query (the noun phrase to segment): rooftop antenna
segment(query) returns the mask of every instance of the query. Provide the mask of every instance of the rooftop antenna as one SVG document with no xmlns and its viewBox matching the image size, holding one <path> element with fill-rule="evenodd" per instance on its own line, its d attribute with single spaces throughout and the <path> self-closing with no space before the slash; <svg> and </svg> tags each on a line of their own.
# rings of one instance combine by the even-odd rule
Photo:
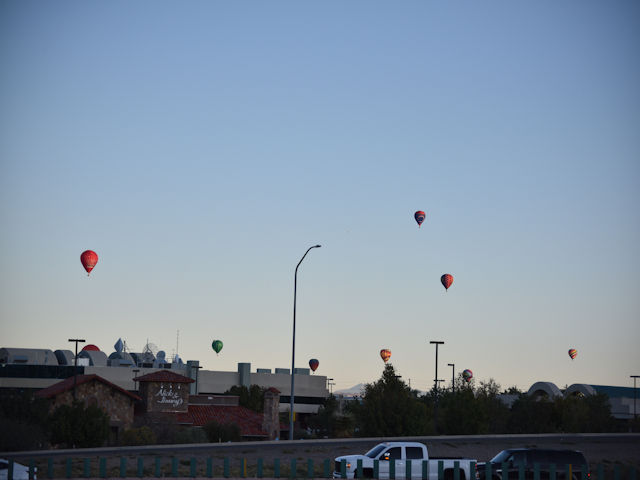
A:
<svg viewBox="0 0 640 480">
<path fill-rule="evenodd" d="M 176 349 L 175 354 L 178 355 L 179 338 L 179 328 L 177 331 L 176 345 Z"/>
</svg>

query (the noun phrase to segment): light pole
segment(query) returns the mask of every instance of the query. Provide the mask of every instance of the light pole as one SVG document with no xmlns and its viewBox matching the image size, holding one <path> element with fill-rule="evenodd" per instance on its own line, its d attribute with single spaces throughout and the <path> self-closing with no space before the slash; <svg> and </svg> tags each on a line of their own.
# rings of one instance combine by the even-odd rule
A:
<svg viewBox="0 0 640 480">
<path fill-rule="evenodd" d="M 430 341 L 430 344 L 435 344 L 436 348 L 435 367 L 434 390 L 435 399 L 434 416 L 434 430 L 437 435 L 437 425 L 438 403 L 438 346 L 445 343 L 442 341 Z"/>
<path fill-rule="evenodd" d="M 449 363 L 447 365 L 452 367 L 452 393 L 455 392 L 455 382 L 454 384 L 455 376 L 455 364 Z"/>
<path fill-rule="evenodd" d="M 293 317 L 293 329 L 292 352 L 291 381 L 290 404 L 290 423 L 289 440 L 293 440 L 294 416 L 294 377 L 295 349 L 296 314 L 297 277 L 298 268 L 311 249 L 321 247 L 321 245 L 313 245 L 315 246 L 309 247 L 296 266 L 294 277 L 294 294 Z"/>
<path fill-rule="evenodd" d="M 86 341 L 83 339 L 68 339 L 69 342 L 75 342 L 75 349 L 74 370 L 74 376 L 73 397 L 74 402 L 76 399 L 76 394 L 77 372 L 77 363 L 78 347 L 78 343 L 83 343 Z"/>
<path fill-rule="evenodd" d="M 332 389 L 335 384 L 333 381 L 335 379 L 331 378 L 327 378 L 327 383 L 330 390 L 330 395 L 332 395 Z"/>
<path fill-rule="evenodd" d="M 636 408 L 636 379 L 639 378 L 640 378 L 640 375 L 632 375 L 629 377 L 634 379 L 634 421 L 635 421 L 637 417 Z"/>
</svg>

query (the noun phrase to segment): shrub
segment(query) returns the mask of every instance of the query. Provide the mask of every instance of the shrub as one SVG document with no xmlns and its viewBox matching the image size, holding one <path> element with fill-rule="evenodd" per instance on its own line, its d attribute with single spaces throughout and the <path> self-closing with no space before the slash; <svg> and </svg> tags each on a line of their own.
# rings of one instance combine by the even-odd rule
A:
<svg viewBox="0 0 640 480">
<path fill-rule="evenodd" d="M 236 423 L 222 424 L 215 421 L 211 421 L 204 425 L 203 429 L 207 436 L 210 442 L 216 442 L 241 441 L 241 432 L 239 427 Z"/>
<path fill-rule="evenodd" d="M 156 444 L 157 438 L 155 434 L 152 429 L 147 426 L 143 426 L 138 428 L 132 428 L 124 431 L 120 440 L 120 444 L 125 446 L 146 445 L 151 445 Z"/>
</svg>

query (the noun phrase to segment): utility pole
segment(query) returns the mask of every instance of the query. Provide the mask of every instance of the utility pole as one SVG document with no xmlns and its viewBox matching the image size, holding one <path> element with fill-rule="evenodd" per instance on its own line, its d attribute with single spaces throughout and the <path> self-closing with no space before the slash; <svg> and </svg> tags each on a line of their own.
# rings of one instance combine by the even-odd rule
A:
<svg viewBox="0 0 640 480">
<path fill-rule="evenodd" d="M 439 345 L 444 344 L 444 341 L 430 341 L 430 344 L 434 344 L 436 346 L 435 367 L 434 390 L 435 401 L 434 412 L 434 430 L 437 435 L 438 427 L 437 417 L 438 415 L 438 349 Z"/>
<path fill-rule="evenodd" d="M 454 384 L 455 378 L 455 364 L 449 363 L 447 365 L 452 367 L 452 393 L 455 393 L 455 382 Z"/>
</svg>

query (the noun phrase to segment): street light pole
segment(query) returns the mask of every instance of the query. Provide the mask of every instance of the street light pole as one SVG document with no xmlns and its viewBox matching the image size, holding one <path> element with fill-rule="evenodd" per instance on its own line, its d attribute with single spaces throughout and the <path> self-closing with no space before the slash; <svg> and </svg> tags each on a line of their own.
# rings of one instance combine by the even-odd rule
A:
<svg viewBox="0 0 640 480">
<path fill-rule="evenodd" d="M 455 364 L 449 363 L 447 365 L 452 367 L 452 393 L 456 392 L 455 391 L 455 382 L 454 384 L 455 376 Z"/>
<path fill-rule="evenodd" d="M 290 423 L 289 440 L 293 440 L 294 416 L 294 375 L 295 353 L 295 343 L 296 321 L 296 307 L 297 285 L 297 273 L 300 265 L 311 249 L 321 247 L 321 245 L 313 245 L 315 246 L 309 247 L 296 266 L 294 277 L 294 294 L 293 317 L 293 329 L 292 352 L 291 379 L 290 406 Z"/>
<path fill-rule="evenodd" d="M 78 343 L 83 343 L 86 341 L 83 339 L 68 339 L 69 342 L 75 342 L 75 348 L 74 369 L 74 376 L 73 395 L 73 399 L 75 402 L 76 398 L 76 394 L 77 372 L 77 363 L 78 347 Z"/>
<path fill-rule="evenodd" d="M 434 416 L 434 428 L 436 435 L 437 433 L 438 425 L 437 421 L 438 407 L 438 346 L 445 343 L 442 341 L 430 341 L 430 344 L 435 344 L 436 348 L 435 367 L 434 390 L 435 399 Z"/>
<path fill-rule="evenodd" d="M 636 407 L 636 379 L 639 378 L 640 378 L 640 375 L 632 375 L 629 377 L 634 379 L 634 422 L 637 418 Z"/>
</svg>

